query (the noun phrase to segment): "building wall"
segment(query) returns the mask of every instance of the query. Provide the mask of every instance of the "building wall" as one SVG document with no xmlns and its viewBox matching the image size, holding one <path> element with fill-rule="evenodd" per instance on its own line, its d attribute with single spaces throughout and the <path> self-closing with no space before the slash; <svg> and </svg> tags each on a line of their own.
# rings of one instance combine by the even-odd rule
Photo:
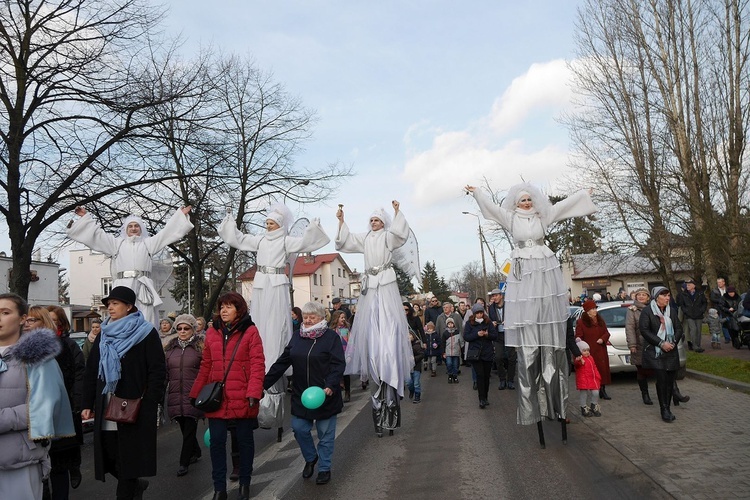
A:
<svg viewBox="0 0 750 500">
<path fill-rule="evenodd" d="M 31 268 L 32 272 L 36 272 L 37 281 L 32 281 L 29 285 L 28 300 L 29 304 L 36 305 L 55 305 L 59 303 L 58 286 L 58 282 L 59 264 L 47 262 L 32 261 Z M 13 260 L 9 257 L 0 257 L 0 293 L 6 293 L 10 292 L 10 283 Z"/>
<path fill-rule="evenodd" d="M 103 254 L 86 249 L 70 251 L 69 288 L 70 304 L 95 307 L 102 317 L 107 317 L 106 309 L 101 303 L 101 298 L 107 295 L 111 289 L 112 279 L 110 271 L 110 259 Z M 165 282 L 159 291 L 163 303 L 157 308 L 157 317 L 161 318 L 166 317 L 169 313 L 182 311 L 179 304 L 173 299 L 169 290 L 174 286 L 174 276 L 170 273 L 171 265 L 162 265 L 155 263 L 152 272 L 155 283 Z"/>
</svg>

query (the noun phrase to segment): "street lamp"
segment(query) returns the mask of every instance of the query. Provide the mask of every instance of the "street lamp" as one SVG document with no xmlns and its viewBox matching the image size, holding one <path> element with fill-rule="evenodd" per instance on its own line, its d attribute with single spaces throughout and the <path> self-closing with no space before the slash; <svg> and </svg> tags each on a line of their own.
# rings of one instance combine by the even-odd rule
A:
<svg viewBox="0 0 750 500">
<path fill-rule="evenodd" d="M 483 294 L 482 298 L 485 300 L 488 293 L 487 280 L 487 276 L 485 259 L 484 250 L 484 237 L 481 225 L 481 220 L 479 216 L 471 212 L 464 211 L 463 214 L 466 215 L 470 215 L 477 218 L 478 223 L 478 227 L 480 246 L 481 258 L 482 262 L 483 282 Z"/>
</svg>

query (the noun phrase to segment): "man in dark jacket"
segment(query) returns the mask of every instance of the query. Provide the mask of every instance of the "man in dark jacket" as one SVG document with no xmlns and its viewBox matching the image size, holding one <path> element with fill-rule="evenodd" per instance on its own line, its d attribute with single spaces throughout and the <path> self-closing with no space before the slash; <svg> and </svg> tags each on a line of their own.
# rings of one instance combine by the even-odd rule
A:
<svg viewBox="0 0 750 500">
<path fill-rule="evenodd" d="M 498 332 L 498 339 L 495 343 L 495 359 L 500 380 L 498 390 L 515 389 L 514 380 L 516 371 L 517 355 L 515 347 L 505 347 L 504 317 L 504 292 L 497 288 L 490 291 L 490 303 L 488 309 L 489 317 Z"/>
<path fill-rule="evenodd" d="M 692 279 L 687 279 L 685 282 L 686 289 L 679 294 L 677 298 L 677 304 L 683 315 L 683 330 L 688 342 L 688 348 L 698 353 L 705 351 L 701 346 L 701 329 L 704 316 L 707 309 L 707 299 L 702 291 L 697 291 L 695 283 Z"/>
<path fill-rule="evenodd" d="M 425 315 L 424 323 L 432 322 L 437 325 L 437 319 L 443 311 L 440 302 L 437 298 L 433 296 L 429 301 L 428 306 L 425 311 Z"/>
</svg>

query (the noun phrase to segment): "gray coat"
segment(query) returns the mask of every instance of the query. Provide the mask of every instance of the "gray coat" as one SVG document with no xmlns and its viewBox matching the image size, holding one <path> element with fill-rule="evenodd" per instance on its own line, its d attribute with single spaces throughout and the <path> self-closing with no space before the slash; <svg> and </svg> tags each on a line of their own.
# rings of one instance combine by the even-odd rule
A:
<svg viewBox="0 0 750 500">
<path fill-rule="evenodd" d="M 60 352 L 61 346 L 54 334 L 48 330 L 36 330 L 22 335 L 22 340 L 6 351 L 2 359 L 7 369 L 0 373 L 0 470 L 13 470 L 33 465 L 42 464 L 44 471 L 49 472 L 48 441 L 32 441 L 29 436 L 28 376 L 27 365 L 50 365 L 49 373 L 56 374 L 63 379 L 54 357 Z M 24 491 L 20 486 L 18 491 Z"/>
</svg>

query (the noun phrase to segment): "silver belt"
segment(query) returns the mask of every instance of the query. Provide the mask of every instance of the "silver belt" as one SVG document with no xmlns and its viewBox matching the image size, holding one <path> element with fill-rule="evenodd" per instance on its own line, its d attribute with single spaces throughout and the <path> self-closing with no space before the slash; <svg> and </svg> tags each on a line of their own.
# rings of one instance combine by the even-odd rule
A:
<svg viewBox="0 0 750 500">
<path fill-rule="evenodd" d="M 530 248 L 534 246 L 544 246 L 544 240 L 545 239 L 541 238 L 536 240 L 532 239 L 529 239 L 521 241 L 516 241 L 515 244 L 517 248 Z"/>
<path fill-rule="evenodd" d="M 285 267 L 262 266 L 261 266 L 257 269 L 265 274 L 285 274 Z"/>
<path fill-rule="evenodd" d="M 117 279 L 129 278 L 150 277 L 152 272 L 146 271 L 131 270 L 133 271 L 125 271 L 117 273 Z"/>
<path fill-rule="evenodd" d="M 385 270 L 389 269 L 393 267 L 391 263 L 380 266 L 374 266 L 370 268 L 365 270 L 365 273 L 374 276 Z"/>
</svg>

